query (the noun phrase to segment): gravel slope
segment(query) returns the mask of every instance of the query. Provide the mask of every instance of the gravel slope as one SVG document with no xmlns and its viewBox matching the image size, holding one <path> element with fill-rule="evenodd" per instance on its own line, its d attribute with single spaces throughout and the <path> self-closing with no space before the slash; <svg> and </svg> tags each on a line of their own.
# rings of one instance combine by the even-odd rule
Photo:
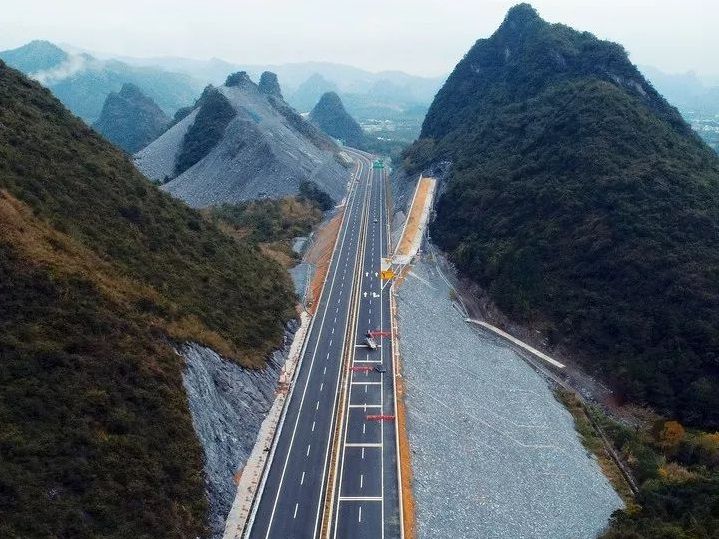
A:
<svg viewBox="0 0 719 539">
<path fill-rule="evenodd" d="M 546 382 L 513 351 L 500 342 L 484 336 L 467 325 L 449 298 L 449 290 L 430 263 L 420 261 L 399 288 L 398 304 L 401 354 L 407 391 L 408 431 L 412 453 L 419 538 L 492 538 L 570 539 L 595 537 L 605 527 L 612 512 L 622 506 L 621 501 L 601 472 L 595 459 L 583 448 L 569 413 L 554 397 Z"/>
<path fill-rule="evenodd" d="M 311 180 L 338 202 L 343 197 L 349 172 L 337 162 L 335 154 L 336 147 L 326 137 L 323 145 L 317 145 L 291 121 L 274 106 L 272 100 L 277 98 L 261 93 L 255 84 L 247 79 L 236 85 L 219 87 L 238 115 L 229 123 L 221 140 L 203 159 L 165 185 L 164 189 L 195 207 L 199 207 L 265 197 L 278 197 L 296 194 L 302 181 Z M 196 112 L 175 126 L 135 156 L 135 162 L 139 169 L 151 179 L 162 181 L 166 176 L 173 177 L 175 157 L 180 149 L 184 135 L 194 120 Z M 314 127 L 301 120 L 306 130 L 317 131 Z"/>
</svg>

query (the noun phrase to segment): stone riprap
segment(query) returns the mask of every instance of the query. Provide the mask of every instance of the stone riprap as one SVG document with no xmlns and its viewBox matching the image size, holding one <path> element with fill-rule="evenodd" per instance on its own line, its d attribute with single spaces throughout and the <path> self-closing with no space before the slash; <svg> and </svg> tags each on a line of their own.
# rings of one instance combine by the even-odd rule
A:
<svg viewBox="0 0 719 539">
<path fill-rule="evenodd" d="M 602 473 L 596 460 L 582 445 L 570 414 L 555 398 L 548 384 L 513 350 L 467 325 L 450 298 L 450 290 L 429 261 L 420 261 L 400 286 L 398 294 L 399 340 L 406 393 L 409 438 L 412 454 L 413 484 L 417 507 L 418 538 L 547 539 L 595 538 L 605 527 L 612 512 L 622 506 L 622 502 Z"/>
</svg>

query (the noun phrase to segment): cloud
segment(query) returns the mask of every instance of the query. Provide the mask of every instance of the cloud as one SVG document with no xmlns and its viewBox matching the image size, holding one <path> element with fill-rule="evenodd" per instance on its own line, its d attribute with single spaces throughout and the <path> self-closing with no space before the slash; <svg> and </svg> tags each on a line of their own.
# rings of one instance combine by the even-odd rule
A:
<svg viewBox="0 0 719 539">
<path fill-rule="evenodd" d="M 46 86 L 50 84 L 58 82 L 71 76 L 85 69 L 88 59 L 83 55 L 70 55 L 66 60 L 56 67 L 46 70 L 39 71 L 30 75 L 34 79 Z"/>
</svg>

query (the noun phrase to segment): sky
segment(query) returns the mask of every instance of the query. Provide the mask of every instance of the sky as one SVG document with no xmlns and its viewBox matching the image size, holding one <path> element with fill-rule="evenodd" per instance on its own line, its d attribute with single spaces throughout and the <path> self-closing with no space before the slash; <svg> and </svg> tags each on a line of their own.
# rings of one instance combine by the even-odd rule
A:
<svg viewBox="0 0 719 539">
<path fill-rule="evenodd" d="M 0 0 L 0 49 L 14 48 L 34 39 L 46 39 L 59 44 L 69 44 L 86 50 L 135 57 L 176 56 L 201 59 L 216 57 L 240 64 L 274 64 L 312 60 L 344 63 L 374 71 L 393 69 L 419 75 L 447 75 L 476 39 L 489 36 L 501 22 L 512 1 L 486 0 L 126 0 Z M 693 71 L 712 80 L 719 80 L 719 0 L 535 0 L 532 4 L 549 22 L 560 22 L 625 45 L 634 64 L 653 66 L 670 73 Z"/>
</svg>

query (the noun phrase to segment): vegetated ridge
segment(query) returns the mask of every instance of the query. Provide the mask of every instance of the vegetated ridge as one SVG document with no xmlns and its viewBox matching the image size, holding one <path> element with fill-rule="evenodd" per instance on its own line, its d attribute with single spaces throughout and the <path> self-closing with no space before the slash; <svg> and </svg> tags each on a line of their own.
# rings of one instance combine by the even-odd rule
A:
<svg viewBox="0 0 719 539">
<path fill-rule="evenodd" d="M 274 73 L 265 71 L 261 74 L 258 86 L 260 92 L 274 97 L 283 100 L 283 98 L 277 75 Z"/>
<path fill-rule="evenodd" d="M 345 192 L 348 175 L 339 157 L 339 147 L 327 136 L 301 116 L 282 100 L 276 77 L 272 74 L 262 75 L 262 88 L 254 83 L 244 71 L 229 75 L 224 86 L 207 88 L 192 110 L 183 109 L 176 116 L 176 123 L 148 147 L 136 154 L 135 161 L 142 172 L 155 181 L 165 183 L 163 189 L 197 207 L 221 204 L 234 204 L 245 200 L 265 197 L 280 198 L 298 194 L 301 183 L 311 180 L 335 201 L 341 200 Z"/>
<path fill-rule="evenodd" d="M 119 93 L 112 92 L 108 96 L 103 107 L 100 117 L 92 126 L 117 146 L 129 153 L 134 153 L 146 146 L 160 135 L 166 128 L 170 122 L 170 118 L 161 110 L 153 100 L 143 94 L 141 90 L 133 84 L 125 83 Z"/>
<path fill-rule="evenodd" d="M 236 112 L 227 99 L 219 90 L 209 87 L 203 93 L 195 121 L 190 125 L 185 134 L 180 148 L 175 158 L 175 175 L 181 174 L 208 155 L 221 139 L 229 122 L 236 116 Z"/>
<path fill-rule="evenodd" d="M 548 24 L 526 3 L 512 8 L 501 26 L 490 38 L 479 40 L 458 64 L 428 111 L 420 138 L 405 155 L 405 168 L 414 173 L 442 160 L 451 160 L 454 166 L 438 202 L 431 234 L 464 274 L 482 285 L 507 314 L 544 332 L 550 344 L 573 350 L 630 402 L 650 405 L 673 421 L 716 430 L 719 421 L 719 160 L 629 61 L 622 47 L 559 24 Z M 708 537 L 719 528 L 716 501 L 719 497 L 719 443 L 708 432 L 676 430 L 670 422 L 657 418 L 639 432 L 616 425 L 611 433 L 615 443 L 642 483 L 638 510 L 618 515 L 607 537 Z"/>
<path fill-rule="evenodd" d="M 361 149 L 365 147 L 365 135 L 360 126 L 345 109 L 339 96 L 334 92 L 325 92 L 310 113 L 309 116 L 310 121 L 329 135 L 336 139 L 340 140 L 345 144 L 352 147 Z"/>
<path fill-rule="evenodd" d="M 173 351 L 173 342 L 193 341 L 209 346 L 227 358 L 248 367 L 261 367 L 269 353 L 281 344 L 286 320 L 294 316 L 292 287 L 286 272 L 252 244 L 227 235 L 211 222 L 150 184 L 118 150 L 67 111 L 47 90 L 0 62 L 0 251 L 0 491 L 0 537 L 198 537 L 206 532 L 206 512 L 201 449 L 193 429 L 181 377 L 185 362 Z"/>
</svg>

